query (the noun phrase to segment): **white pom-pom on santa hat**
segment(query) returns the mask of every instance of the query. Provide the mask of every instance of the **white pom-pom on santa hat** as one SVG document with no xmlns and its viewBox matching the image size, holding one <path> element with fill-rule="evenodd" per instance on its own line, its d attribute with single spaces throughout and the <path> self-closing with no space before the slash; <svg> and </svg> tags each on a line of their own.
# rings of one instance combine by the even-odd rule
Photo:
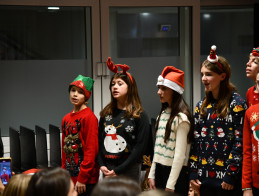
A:
<svg viewBox="0 0 259 196">
<path fill-rule="evenodd" d="M 214 45 L 210 47 L 212 48 L 211 49 L 215 51 L 216 50 L 216 46 Z"/>
<path fill-rule="evenodd" d="M 218 57 L 215 52 L 216 48 L 216 47 L 217 46 L 213 45 L 212 44 L 210 54 L 207 58 L 207 60 L 211 62 L 211 63 L 215 63 L 218 62 Z"/>
</svg>

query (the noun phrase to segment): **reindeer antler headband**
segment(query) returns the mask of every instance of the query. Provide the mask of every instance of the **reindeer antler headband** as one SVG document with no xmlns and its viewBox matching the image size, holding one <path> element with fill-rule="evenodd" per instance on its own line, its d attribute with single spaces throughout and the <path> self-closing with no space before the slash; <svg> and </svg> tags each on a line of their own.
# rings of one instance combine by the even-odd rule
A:
<svg viewBox="0 0 259 196">
<path fill-rule="evenodd" d="M 123 64 L 115 64 L 115 66 L 111 60 L 111 57 L 108 57 L 107 62 L 107 66 L 112 72 L 117 73 L 119 72 L 118 69 L 119 66 L 121 68 L 123 73 L 127 74 L 131 80 L 132 84 L 133 82 L 132 76 L 127 72 L 129 70 L 129 66 L 125 64 L 121 65 Z"/>
</svg>

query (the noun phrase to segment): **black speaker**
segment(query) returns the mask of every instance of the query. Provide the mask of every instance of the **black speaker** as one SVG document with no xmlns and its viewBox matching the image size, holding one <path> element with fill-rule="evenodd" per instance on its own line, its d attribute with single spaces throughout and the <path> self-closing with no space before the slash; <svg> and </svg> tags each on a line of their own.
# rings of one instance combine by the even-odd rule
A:
<svg viewBox="0 0 259 196">
<path fill-rule="evenodd" d="M 12 159 L 12 168 L 15 173 L 20 173 L 21 171 L 21 152 L 20 143 L 19 132 L 15 128 L 9 127 L 9 132 L 10 150 L 10 156 Z"/>
<path fill-rule="evenodd" d="M 25 171 L 32 168 L 36 168 L 37 164 L 36 163 L 36 157 L 35 138 L 35 132 L 32 130 L 26 127 L 22 126 L 20 126 L 20 138 L 21 156 L 21 170 L 24 171 Z"/>
<path fill-rule="evenodd" d="M 37 168 L 44 168 L 48 167 L 48 158 L 47 149 L 47 145 L 46 130 L 41 127 L 36 125 L 35 127 L 36 139 L 36 152 Z"/>
<path fill-rule="evenodd" d="M 60 133 L 60 128 L 56 126 L 50 124 L 49 127 L 49 131 L 50 149 L 50 166 L 53 167 L 60 167 L 61 165 L 61 141 L 60 137 L 61 131 Z"/>
</svg>

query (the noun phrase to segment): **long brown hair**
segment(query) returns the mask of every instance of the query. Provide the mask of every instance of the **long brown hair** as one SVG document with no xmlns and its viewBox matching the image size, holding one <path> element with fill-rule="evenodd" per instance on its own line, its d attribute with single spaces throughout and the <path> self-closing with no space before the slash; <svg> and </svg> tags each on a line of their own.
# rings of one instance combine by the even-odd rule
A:
<svg viewBox="0 0 259 196">
<path fill-rule="evenodd" d="M 225 79 L 220 82 L 220 85 L 218 98 L 216 108 L 216 112 L 218 117 L 222 118 L 226 117 L 229 112 L 229 107 L 232 91 L 236 91 L 236 87 L 230 82 L 231 73 L 231 69 L 230 65 L 227 60 L 223 57 L 222 56 L 218 56 L 218 61 L 222 66 L 222 70 L 220 67 L 217 63 L 212 63 L 207 60 L 206 60 L 202 63 L 201 68 L 204 66 L 205 67 L 211 71 L 216 72 L 214 73 L 220 74 L 224 73 L 226 74 Z M 205 96 L 200 109 L 200 114 L 203 119 L 207 116 L 207 107 L 211 102 L 213 99 L 212 93 L 210 92 L 205 92 Z"/>
<path fill-rule="evenodd" d="M 187 138 L 187 142 L 190 143 L 192 142 L 193 138 L 193 134 L 194 122 L 193 117 L 189 109 L 188 105 L 183 98 L 183 96 L 177 92 L 173 90 L 172 89 L 173 93 L 171 103 L 171 112 L 169 120 L 167 121 L 165 133 L 164 142 L 166 143 L 168 140 L 170 136 L 171 130 L 171 126 L 175 117 L 178 116 L 180 112 L 184 113 L 187 117 L 190 123 L 190 129 Z M 162 103 L 162 105 L 158 118 L 156 122 L 155 129 L 155 134 L 156 134 L 162 111 L 163 111 L 168 107 L 168 103 Z"/>
<path fill-rule="evenodd" d="M 143 112 L 143 107 L 142 107 L 138 92 L 137 86 L 135 80 L 133 76 L 131 76 L 132 78 L 132 82 L 131 80 L 127 74 L 122 72 L 117 72 L 119 73 L 115 73 L 111 79 L 109 87 L 111 94 L 111 100 L 109 104 L 100 112 L 100 116 L 103 117 L 107 116 L 108 115 L 112 115 L 114 111 L 117 107 L 117 101 L 112 95 L 111 89 L 112 85 L 112 81 L 119 78 L 123 80 L 128 86 L 128 89 L 126 101 L 126 117 L 128 118 L 132 117 L 135 118 L 139 118 L 141 113 Z"/>
</svg>

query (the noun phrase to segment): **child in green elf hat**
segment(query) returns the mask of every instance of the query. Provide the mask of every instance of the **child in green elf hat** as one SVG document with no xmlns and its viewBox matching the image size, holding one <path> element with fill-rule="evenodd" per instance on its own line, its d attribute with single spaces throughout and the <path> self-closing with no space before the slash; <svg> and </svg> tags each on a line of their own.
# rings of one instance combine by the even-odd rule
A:
<svg viewBox="0 0 259 196">
<path fill-rule="evenodd" d="M 72 111 L 65 116 L 62 121 L 62 168 L 68 170 L 75 185 L 75 189 L 80 196 L 90 195 L 92 190 L 94 186 L 98 181 L 99 175 L 99 167 L 96 161 L 95 162 L 98 152 L 98 121 L 96 117 L 89 107 L 85 103 L 90 97 L 93 84 L 94 80 L 89 77 L 85 77 L 80 75 L 69 85 L 70 101 L 74 107 Z"/>
</svg>

